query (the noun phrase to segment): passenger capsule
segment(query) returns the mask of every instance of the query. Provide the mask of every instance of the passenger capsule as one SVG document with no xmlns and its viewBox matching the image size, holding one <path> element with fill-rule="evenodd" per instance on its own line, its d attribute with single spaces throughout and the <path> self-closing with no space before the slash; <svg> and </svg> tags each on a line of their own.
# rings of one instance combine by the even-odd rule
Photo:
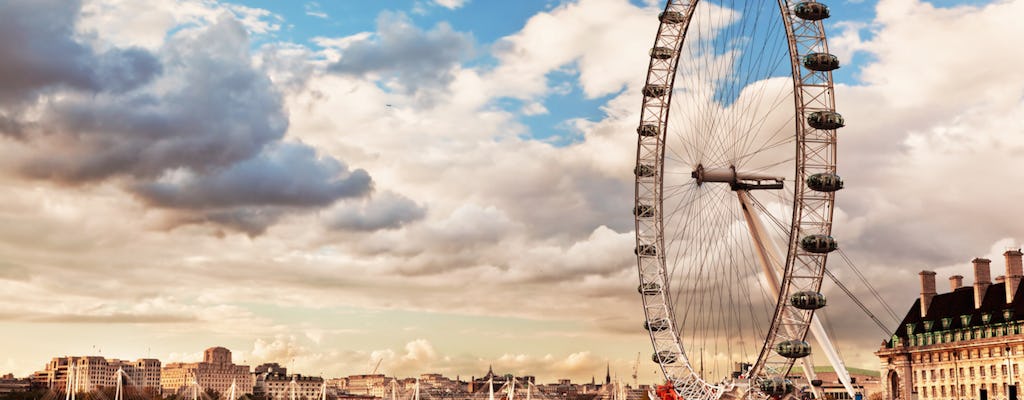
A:
<svg viewBox="0 0 1024 400">
<path fill-rule="evenodd" d="M 658 332 L 666 330 L 670 328 L 670 323 L 668 319 L 660 318 L 649 321 L 644 321 L 644 328 L 649 331 Z"/>
<path fill-rule="evenodd" d="M 804 237 L 800 240 L 800 244 L 803 249 L 811 253 L 822 254 L 831 252 L 837 249 L 838 247 L 836 240 L 830 236 L 818 234 L 815 234 Z"/>
<path fill-rule="evenodd" d="M 659 18 L 660 22 L 668 24 L 676 24 L 684 22 L 685 18 L 683 13 L 675 11 L 666 11 L 659 14 Z"/>
<path fill-rule="evenodd" d="M 647 137 L 652 137 L 656 136 L 660 133 L 658 125 L 654 124 L 643 124 L 638 127 L 637 131 L 640 136 Z"/>
<path fill-rule="evenodd" d="M 813 190 L 820 192 L 834 192 L 844 188 L 844 183 L 838 175 L 831 173 L 817 173 L 808 177 L 806 181 L 808 186 Z"/>
<path fill-rule="evenodd" d="M 638 292 L 641 294 L 650 296 L 657 295 L 661 293 L 661 288 L 659 284 L 655 282 L 647 282 L 638 286 Z"/>
<path fill-rule="evenodd" d="M 769 396 L 778 398 L 795 391 L 795 386 L 792 381 L 780 378 L 766 378 L 768 379 L 763 379 L 758 382 L 758 388 L 765 394 Z"/>
<path fill-rule="evenodd" d="M 775 349 L 776 353 L 784 357 L 792 359 L 796 359 L 805 357 L 811 354 L 811 347 L 807 342 L 800 340 L 788 340 L 776 344 Z"/>
<path fill-rule="evenodd" d="M 641 244 L 636 247 L 634 251 L 636 255 L 645 256 L 657 256 L 657 251 L 655 245 L 651 244 Z"/>
<path fill-rule="evenodd" d="M 634 170 L 635 175 L 639 177 L 651 177 L 655 176 L 656 172 L 655 168 L 653 166 L 646 164 L 639 164 Z"/>
<path fill-rule="evenodd" d="M 660 84 L 648 84 L 644 86 L 642 91 L 643 95 L 647 97 L 661 97 L 665 95 L 668 91 L 668 86 Z"/>
<path fill-rule="evenodd" d="M 667 47 L 655 47 L 650 50 L 650 56 L 656 59 L 663 60 L 672 58 L 675 54 L 675 50 L 671 48 Z"/>
<path fill-rule="evenodd" d="M 845 126 L 845 120 L 840 114 L 832 111 L 818 111 L 808 114 L 807 119 L 808 125 L 816 129 L 824 129 L 826 130 L 837 129 Z"/>
<path fill-rule="evenodd" d="M 652 360 L 657 363 L 671 364 L 675 363 L 678 359 L 678 355 L 672 351 L 666 350 L 665 350 L 654 353 L 652 356 Z"/>
<path fill-rule="evenodd" d="M 816 21 L 830 17 L 830 11 L 828 7 L 821 3 L 813 1 L 808 1 L 806 2 L 801 2 L 795 5 L 794 10 L 794 14 L 798 17 L 805 20 Z"/>
<path fill-rule="evenodd" d="M 642 218 L 650 218 L 654 216 L 655 212 L 655 208 L 650 205 L 641 204 L 634 207 L 634 216 Z"/>
<path fill-rule="evenodd" d="M 804 67 L 811 70 L 820 72 L 831 71 L 839 68 L 839 62 L 837 57 L 828 53 L 811 53 L 804 56 L 803 63 Z"/>
<path fill-rule="evenodd" d="M 815 387 L 821 387 L 823 383 L 823 381 L 819 379 L 815 379 L 811 381 L 811 385 Z"/>
<path fill-rule="evenodd" d="M 824 295 L 818 292 L 810 291 L 803 291 L 790 295 L 790 301 L 793 306 L 799 309 L 806 310 L 815 310 L 824 307 L 827 303 Z"/>
</svg>

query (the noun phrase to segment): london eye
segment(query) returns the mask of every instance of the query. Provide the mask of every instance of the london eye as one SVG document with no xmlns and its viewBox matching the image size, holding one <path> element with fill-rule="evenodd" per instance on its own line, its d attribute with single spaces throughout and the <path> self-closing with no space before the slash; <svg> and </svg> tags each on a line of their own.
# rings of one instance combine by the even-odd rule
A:
<svg viewBox="0 0 1024 400">
<path fill-rule="evenodd" d="M 814 336 L 831 362 L 836 353 L 813 313 L 827 304 L 820 291 L 827 255 L 838 247 L 831 235 L 835 193 L 844 186 L 836 170 L 836 131 L 845 124 L 835 107 L 832 72 L 840 66 L 837 58 L 829 53 L 822 21 L 830 16 L 829 7 L 816 1 L 669 0 L 655 21 L 659 28 L 651 50 L 637 135 L 635 202 L 636 253 L 646 330 L 654 347 L 651 358 L 684 399 L 754 398 L 783 397 L 799 390 L 787 377 L 796 364 L 813 381 L 810 336 Z"/>
</svg>

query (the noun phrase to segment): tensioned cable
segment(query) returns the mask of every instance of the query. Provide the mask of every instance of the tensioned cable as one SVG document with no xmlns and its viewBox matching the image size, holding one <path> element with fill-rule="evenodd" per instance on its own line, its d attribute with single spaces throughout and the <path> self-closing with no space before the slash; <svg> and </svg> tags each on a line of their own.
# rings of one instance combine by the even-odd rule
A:
<svg viewBox="0 0 1024 400">
<path fill-rule="evenodd" d="M 884 308 L 895 321 L 895 323 L 899 323 L 901 319 L 882 297 L 879 293 L 860 271 L 859 269 L 842 249 L 839 249 L 838 252 L 841 257 L 870 291 L 877 301 L 882 304 Z"/>
<path fill-rule="evenodd" d="M 828 268 L 824 268 L 824 273 L 869 317 L 876 323 L 887 336 L 892 336 L 892 332 L 871 312 L 869 308 L 854 295 Z M 778 229 L 782 226 L 780 222 L 775 219 L 766 211 L 763 212 L 769 216 L 769 220 L 772 221 L 774 226 Z M 752 201 L 759 210 L 765 210 L 765 207 L 755 199 Z"/>
</svg>

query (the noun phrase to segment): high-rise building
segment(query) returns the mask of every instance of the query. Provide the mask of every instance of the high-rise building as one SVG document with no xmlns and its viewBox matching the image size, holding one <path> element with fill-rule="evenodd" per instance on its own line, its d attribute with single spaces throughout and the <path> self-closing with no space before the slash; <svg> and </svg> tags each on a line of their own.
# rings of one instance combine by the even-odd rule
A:
<svg viewBox="0 0 1024 400">
<path fill-rule="evenodd" d="M 204 350 L 204 361 L 195 363 L 170 363 L 163 368 L 160 380 L 160 384 L 164 394 L 181 393 L 187 393 L 197 385 L 200 390 L 212 389 L 220 393 L 228 393 L 234 384 L 237 395 L 252 394 L 253 382 L 249 366 L 245 365 L 237 365 L 232 362 L 231 353 L 228 349 L 221 347 L 213 347 Z"/>
<path fill-rule="evenodd" d="M 972 286 L 963 286 L 963 276 L 957 275 L 950 277 L 951 292 L 940 294 L 936 292 L 935 271 L 920 272 L 921 294 L 907 313 L 894 335 L 883 343 L 876 353 L 881 363 L 881 378 L 887 399 L 955 400 L 964 399 L 1006 399 L 1012 396 L 1021 382 L 1020 365 L 1024 358 L 1024 298 L 1022 256 L 1020 249 L 1005 251 L 1006 275 L 990 279 L 990 260 L 979 258 L 973 260 L 974 282 Z"/>
</svg>

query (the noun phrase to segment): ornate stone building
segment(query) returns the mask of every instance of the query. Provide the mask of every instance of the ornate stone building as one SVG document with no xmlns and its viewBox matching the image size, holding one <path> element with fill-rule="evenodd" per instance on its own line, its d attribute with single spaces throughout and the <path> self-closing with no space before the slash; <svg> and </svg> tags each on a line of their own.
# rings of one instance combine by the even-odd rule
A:
<svg viewBox="0 0 1024 400">
<path fill-rule="evenodd" d="M 1005 252 L 1006 275 L 990 279 L 990 260 L 979 258 L 973 260 L 974 282 L 973 286 L 963 286 L 963 277 L 958 275 L 949 277 L 951 292 L 940 294 L 936 293 L 935 272 L 925 271 L 920 272 L 921 294 L 907 313 L 894 335 L 883 343 L 876 353 L 881 363 L 881 377 L 886 398 L 894 400 L 929 399 L 942 400 L 981 399 L 1016 399 L 1016 390 L 1021 381 L 1020 366 L 1024 360 L 1024 297 L 1022 262 L 1022 252 L 1018 249 Z"/>
</svg>

